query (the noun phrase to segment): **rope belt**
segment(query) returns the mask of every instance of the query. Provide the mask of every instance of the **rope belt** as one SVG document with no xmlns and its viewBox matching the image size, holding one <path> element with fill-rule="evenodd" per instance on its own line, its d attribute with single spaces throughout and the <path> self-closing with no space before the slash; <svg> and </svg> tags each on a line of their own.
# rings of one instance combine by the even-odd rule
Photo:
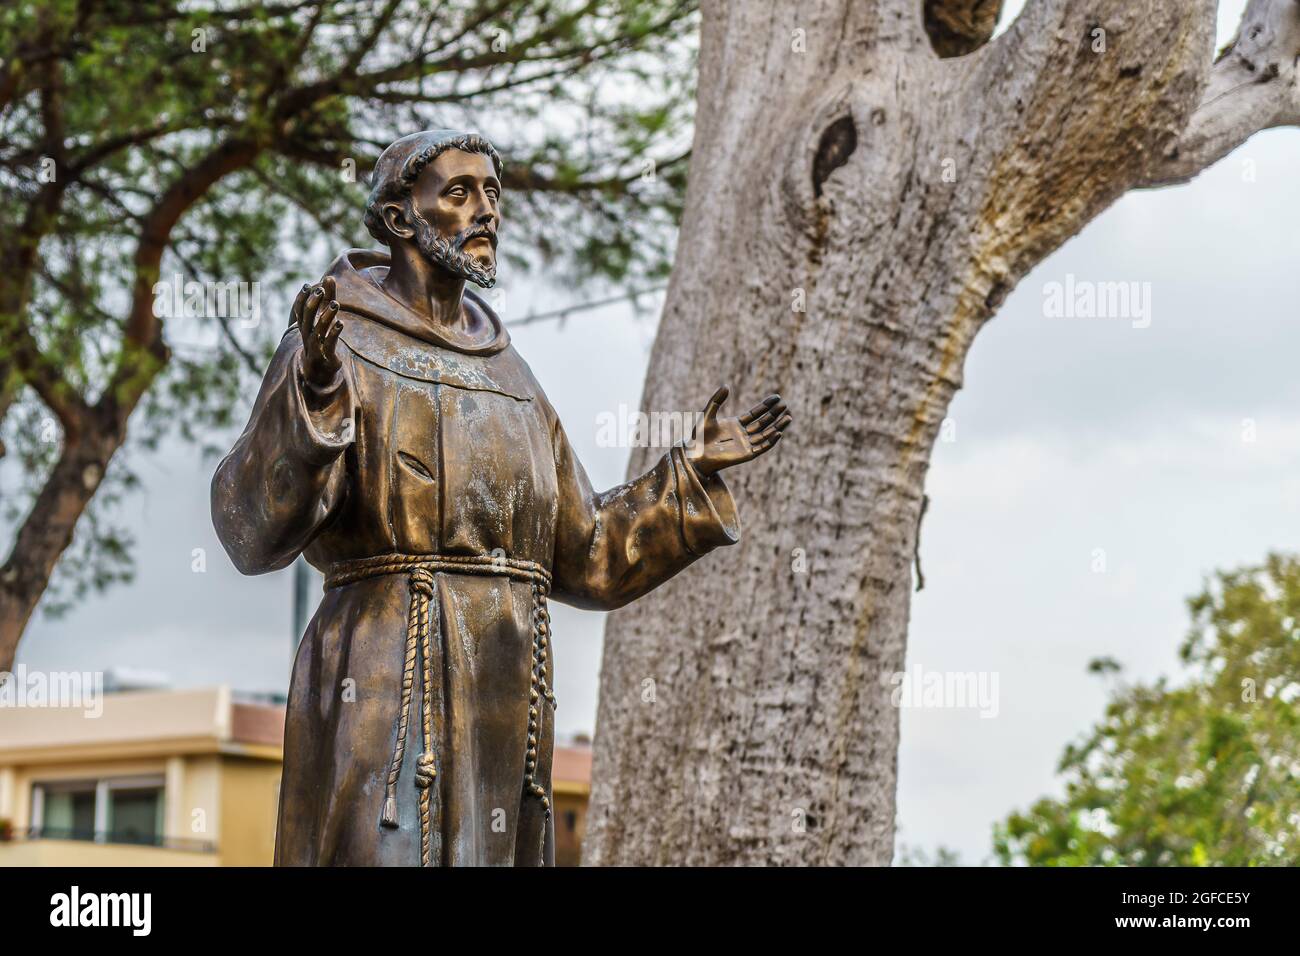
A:
<svg viewBox="0 0 1300 956">
<path fill-rule="evenodd" d="M 551 573 L 537 563 L 500 556 L 426 555 L 393 554 L 333 563 L 324 583 L 328 590 L 380 575 L 401 574 L 409 575 L 410 596 L 400 709 L 380 824 L 390 829 L 398 826 L 397 785 L 403 765 L 418 658 L 422 688 L 421 714 L 423 751 L 416 759 L 415 785 L 418 790 L 421 837 L 421 866 L 431 865 L 431 792 L 437 773 L 433 734 L 433 674 L 431 606 L 435 573 L 501 576 L 530 583 L 532 591 L 532 620 L 533 641 L 524 786 L 529 794 L 540 799 L 548 819 L 552 810 L 544 787 L 536 778 L 540 721 L 540 702 L 544 697 L 554 708 L 556 700 L 546 681 L 550 625 L 547 597 L 551 584 Z"/>
</svg>

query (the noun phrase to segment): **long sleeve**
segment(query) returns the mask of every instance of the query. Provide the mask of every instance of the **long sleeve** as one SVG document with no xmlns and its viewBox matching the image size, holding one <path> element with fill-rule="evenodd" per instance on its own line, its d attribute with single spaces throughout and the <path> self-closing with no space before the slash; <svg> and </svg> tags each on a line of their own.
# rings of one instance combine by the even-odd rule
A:
<svg viewBox="0 0 1300 956">
<path fill-rule="evenodd" d="M 293 328 L 282 341 L 266 375 L 246 429 L 216 471 L 212 485 L 212 515 L 217 534 L 236 567 L 244 574 L 262 573 L 286 567 L 308 545 L 342 502 L 346 489 L 345 452 L 355 438 L 353 391 L 348 380 L 346 359 L 329 388 L 314 393 L 309 403 L 308 386 L 302 378 L 302 342 Z"/>
<path fill-rule="evenodd" d="M 558 420 L 552 432 L 559 487 L 559 502 L 553 571 L 553 598 L 579 607 L 608 610 L 618 608 L 655 588 L 716 547 L 737 543 L 741 528 L 733 499 L 720 475 L 701 477 L 687 460 L 682 446 L 674 446 L 647 474 L 604 493 L 594 494 L 586 472 L 576 457 Z"/>
</svg>

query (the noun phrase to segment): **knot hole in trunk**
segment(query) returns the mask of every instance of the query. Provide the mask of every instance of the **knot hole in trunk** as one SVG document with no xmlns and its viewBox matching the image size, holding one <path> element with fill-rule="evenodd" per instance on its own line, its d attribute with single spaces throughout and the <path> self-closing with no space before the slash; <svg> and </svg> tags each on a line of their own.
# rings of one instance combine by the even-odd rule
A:
<svg viewBox="0 0 1300 956">
<path fill-rule="evenodd" d="M 823 185 L 834 170 L 844 165 L 858 146 L 857 128 L 851 115 L 844 115 L 830 124 L 822 133 L 814 159 L 812 174 L 814 197 L 821 198 L 823 190 Z"/>
</svg>

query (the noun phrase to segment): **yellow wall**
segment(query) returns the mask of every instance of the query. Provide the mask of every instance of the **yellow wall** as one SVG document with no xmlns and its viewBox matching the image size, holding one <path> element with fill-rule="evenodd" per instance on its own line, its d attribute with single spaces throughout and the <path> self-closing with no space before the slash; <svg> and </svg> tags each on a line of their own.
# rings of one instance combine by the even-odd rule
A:
<svg viewBox="0 0 1300 956">
<path fill-rule="evenodd" d="M 220 861 L 217 854 L 118 844 L 98 844 L 85 841 L 35 840 L 0 844 L 0 867 L 32 867 L 36 866 L 83 867 L 116 866 L 124 867 L 177 866 L 217 866 Z"/>
<path fill-rule="evenodd" d="M 198 755 L 183 757 L 182 784 L 177 795 L 167 794 L 169 806 L 166 815 L 169 825 L 177 827 L 175 831 L 166 833 L 168 837 L 205 841 L 215 844 L 220 848 L 222 836 L 221 775 L 221 757 L 217 755 Z M 172 800 L 178 801 L 174 806 Z"/>
<path fill-rule="evenodd" d="M 0 820 L 8 820 L 11 824 L 14 820 L 16 796 L 16 775 L 13 767 L 7 766 L 0 766 Z"/>
<path fill-rule="evenodd" d="M 280 763 L 228 756 L 223 758 L 221 781 L 221 803 L 223 818 L 221 852 L 222 866 L 272 866 L 278 807 L 278 794 L 281 771 Z"/>
<path fill-rule="evenodd" d="M 580 866 L 581 848 L 585 833 L 586 814 L 588 799 L 586 793 L 567 793 L 557 789 L 554 793 L 555 862 L 557 866 Z M 568 816 L 571 812 L 576 820 L 574 830 L 570 831 L 568 824 Z"/>
</svg>

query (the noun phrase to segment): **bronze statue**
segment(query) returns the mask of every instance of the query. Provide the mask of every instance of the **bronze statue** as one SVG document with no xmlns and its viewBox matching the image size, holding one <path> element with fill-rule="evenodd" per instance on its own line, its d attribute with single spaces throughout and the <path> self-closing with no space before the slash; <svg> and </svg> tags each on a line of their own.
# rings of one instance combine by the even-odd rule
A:
<svg viewBox="0 0 1300 956">
<path fill-rule="evenodd" d="M 550 779 L 554 729 L 548 598 L 585 608 L 614 609 L 642 596 L 714 548 L 739 540 L 737 511 L 718 471 L 755 458 L 777 444 L 791 419 L 775 394 L 738 419 L 717 417 L 728 390 L 715 392 L 691 440 L 674 446 L 649 473 L 608 492 L 595 494 L 551 405 L 492 309 L 465 284 L 494 284 L 502 161 L 484 137 L 437 129 L 406 136 L 384 150 L 374 170 L 365 224 L 390 253 L 350 250 L 339 256 L 321 282 L 297 295 L 291 323 L 267 372 L 247 427 L 214 476 L 211 507 L 218 535 L 241 573 L 256 574 L 286 567 L 301 553 L 326 575 L 326 592 L 297 652 L 289 695 L 276 865 L 550 865 L 553 861 Z"/>
</svg>

